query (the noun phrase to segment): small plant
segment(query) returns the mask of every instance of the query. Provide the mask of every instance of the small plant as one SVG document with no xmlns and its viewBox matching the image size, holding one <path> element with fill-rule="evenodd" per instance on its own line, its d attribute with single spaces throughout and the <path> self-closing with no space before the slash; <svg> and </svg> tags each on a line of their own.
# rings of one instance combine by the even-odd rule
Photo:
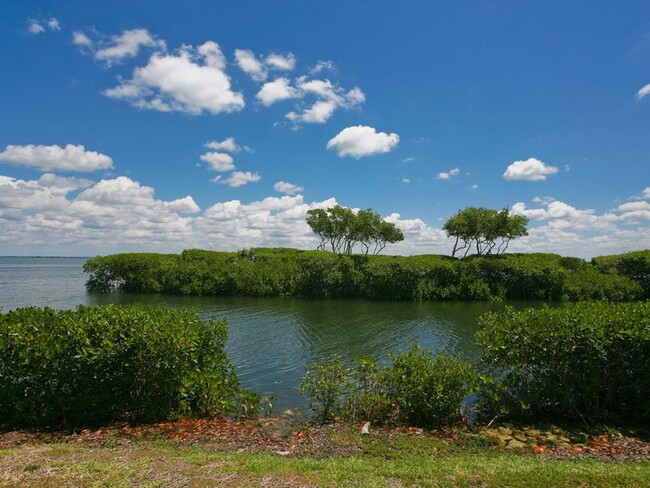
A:
<svg viewBox="0 0 650 488">
<path fill-rule="evenodd" d="M 369 421 L 375 424 L 404 424 L 423 427 L 442 426 L 462 420 L 462 404 L 467 395 L 473 391 L 476 376 L 470 363 L 441 353 L 434 357 L 430 350 L 416 346 L 407 352 L 400 352 L 392 357 L 392 365 L 380 367 L 373 359 L 360 358 L 353 369 L 344 369 L 338 356 L 331 362 L 310 367 L 301 385 L 301 392 L 307 395 L 313 408 L 323 422 L 340 417 L 353 421 L 360 420 Z"/>
<path fill-rule="evenodd" d="M 335 356 L 329 363 L 315 364 L 306 367 L 306 374 L 300 386 L 300 392 L 308 397 L 310 405 L 321 421 L 326 422 L 336 420 L 342 409 L 343 401 L 346 394 L 349 371 L 344 368 L 339 357 Z"/>
</svg>

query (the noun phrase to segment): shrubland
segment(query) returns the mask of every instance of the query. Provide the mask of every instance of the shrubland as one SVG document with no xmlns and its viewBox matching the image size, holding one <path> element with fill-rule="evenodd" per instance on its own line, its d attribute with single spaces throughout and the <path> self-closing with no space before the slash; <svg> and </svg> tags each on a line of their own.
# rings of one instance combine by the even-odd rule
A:
<svg viewBox="0 0 650 488">
<path fill-rule="evenodd" d="M 102 307 L 78 307 L 75 311 L 34 308 L 17 309 L 0 315 L 0 424 L 7 426 L 73 427 L 119 420 L 137 422 L 172 420 L 182 416 L 214 416 L 255 413 L 259 402 L 258 395 L 240 389 L 237 377 L 224 349 L 227 332 L 226 322 L 217 320 L 201 321 L 197 314 L 163 307 L 121 306 L 110 305 Z"/>
<path fill-rule="evenodd" d="M 595 258 L 590 262 L 577 258 L 542 253 L 471 256 L 459 259 L 439 255 L 377 256 L 358 254 L 337 254 L 324 251 L 306 251 L 284 248 L 255 248 L 236 252 L 186 250 L 179 254 L 132 253 L 91 258 L 83 268 L 90 275 L 86 285 L 90 292 L 118 291 L 191 295 L 253 296 L 289 296 L 309 298 L 361 298 L 387 300 L 494 300 L 517 299 L 580 301 L 587 300 L 629 301 L 650 298 L 650 251 Z"/>
<path fill-rule="evenodd" d="M 510 307 L 499 313 L 490 312 L 481 317 L 477 340 L 484 353 L 480 364 L 473 364 L 441 353 L 434 357 L 430 351 L 418 347 L 392 356 L 386 365 L 379 366 L 374 359 L 360 358 L 354 367 L 344 368 L 337 357 L 328 362 L 309 366 L 300 389 L 309 397 L 311 406 L 321 420 L 345 419 L 370 421 L 374 424 L 402 424 L 429 427 L 453 424 L 467 416 L 466 399 L 471 392 L 476 394 L 472 408 L 479 422 L 499 418 L 522 422 L 538 422 L 547 419 L 591 425 L 602 423 L 648 425 L 650 419 L 650 302 L 618 303 L 593 302 L 566 305 L 558 308 L 526 309 L 518 311 Z"/>
</svg>

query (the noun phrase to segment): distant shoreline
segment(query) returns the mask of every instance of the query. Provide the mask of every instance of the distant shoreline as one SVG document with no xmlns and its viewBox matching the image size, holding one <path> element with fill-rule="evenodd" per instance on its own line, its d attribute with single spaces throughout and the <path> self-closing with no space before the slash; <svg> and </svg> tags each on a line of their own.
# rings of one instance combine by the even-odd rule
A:
<svg viewBox="0 0 650 488">
<path fill-rule="evenodd" d="M 53 255 L 55 256 L 29 255 L 6 255 L 0 256 L 0 259 L 5 258 L 47 258 L 70 259 L 89 259 L 93 256 L 59 256 Z"/>
</svg>

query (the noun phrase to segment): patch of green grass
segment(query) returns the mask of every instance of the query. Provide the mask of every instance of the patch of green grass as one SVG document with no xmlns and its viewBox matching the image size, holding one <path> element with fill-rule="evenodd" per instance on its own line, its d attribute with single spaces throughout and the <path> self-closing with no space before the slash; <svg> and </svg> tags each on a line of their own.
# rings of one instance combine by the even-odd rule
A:
<svg viewBox="0 0 650 488">
<path fill-rule="evenodd" d="M 0 450 L 0 485 L 40 487 L 51 486 L 253 486 L 324 486 L 369 487 L 409 486 L 436 487 L 474 486 L 507 487 L 525 486 L 531 488 L 590 486 L 607 487 L 644 486 L 650 478 L 650 462 L 606 462 L 587 459 L 571 461 L 548 459 L 523 452 L 507 452 L 475 443 L 454 443 L 425 436 L 412 437 L 381 435 L 366 437 L 347 435 L 334 440 L 340 446 L 358 446 L 360 453 L 347 456 L 327 456 L 309 455 L 301 457 L 282 456 L 272 453 L 247 453 L 221 452 L 201 446 L 185 446 L 163 441 L 144 441 L 114 448 L 67 445 L 27 445 L 9 450 Z"/>
</svg>

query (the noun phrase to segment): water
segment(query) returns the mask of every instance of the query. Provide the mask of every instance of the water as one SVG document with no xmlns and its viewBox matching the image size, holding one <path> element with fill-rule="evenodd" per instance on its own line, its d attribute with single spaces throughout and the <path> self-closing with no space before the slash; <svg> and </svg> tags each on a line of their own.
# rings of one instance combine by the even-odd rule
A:
<svg viewBox="0 0 650 488">
<path fill-rule="evenodd" d="M 71 309 L 80 304 L 90 305 L 142 303 L 194 309 L 204 319 L 215 317 L 227 319 L 229 325 L 228 354 L 238 373 L 242 386 L 263 395 L 274 397 L 274 409 L 302 408 L 306 403 L 297 390 L 307 363 L 329 359 L 338 353 L 344 362 L 351 363 L 355 357 L 366 355 L 381 359 L 416 342 L 435 351 L 444 350 L 471 359 L 478 359 L 479 352 L 474 340 L 478 316 L 484 312 L 503 308 L 503 304 L 476 302 L 380 302 L 360 300 L 308 300 L 285 298 L 186 297 L 158 294 L 87 294 L 84 285 L 87 278 L 82 269 L 85 258 L 18 258 L 0 257 L 0 307 L 4 311 L 27 306 L 48 306 L 60 309 Z"/>
</svg>

